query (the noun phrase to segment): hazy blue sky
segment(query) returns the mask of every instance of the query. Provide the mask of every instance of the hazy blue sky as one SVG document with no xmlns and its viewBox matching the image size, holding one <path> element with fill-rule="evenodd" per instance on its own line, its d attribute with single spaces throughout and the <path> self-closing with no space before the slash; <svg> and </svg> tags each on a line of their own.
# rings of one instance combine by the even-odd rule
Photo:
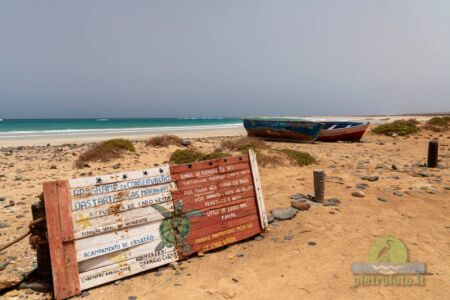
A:
<svg viewBox="0 0 450 300">
<path fill-rule="evenodd" d="M 450 111 L 450 0 L 326 1 L 315 0 L 271 1 L 216 0 L 162 1 L 34 1 L 0 0 L 0 118 L 55 117 L 138 117 L 346 114 L 373 114 Z"/>
</svg>

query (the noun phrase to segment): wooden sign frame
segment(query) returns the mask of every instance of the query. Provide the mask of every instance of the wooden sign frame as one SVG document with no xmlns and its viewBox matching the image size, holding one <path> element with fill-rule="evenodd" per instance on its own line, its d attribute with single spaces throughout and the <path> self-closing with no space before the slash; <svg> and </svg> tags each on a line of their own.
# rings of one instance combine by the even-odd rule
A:
<svg viewBox="0 0 450 300">
<path fill-rule="evenodd" d="M 49 182 L 43 184 L 44 197 L 55 299 L 63 299 L 77 295 L 83 290 L 163 265 L 198 252 L 204 252 L 248 238 L 263 231 L 268 225 L 255 153 L 250 150 L 248 155 L 177 165 L 99 176 Z"/>
</svg>

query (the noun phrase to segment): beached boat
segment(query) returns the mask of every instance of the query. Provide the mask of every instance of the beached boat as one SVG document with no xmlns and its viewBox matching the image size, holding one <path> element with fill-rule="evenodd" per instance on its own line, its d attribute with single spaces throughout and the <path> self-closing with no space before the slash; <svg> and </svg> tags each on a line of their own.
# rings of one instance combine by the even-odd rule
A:
<svg viewBox="0 0 450 300">
<path fill-rule="evenodd" d="M 249 136 L 260 137 L 270 140 L 298 142 L 313 142 L 317 138 L 320 131 L 323 127 L 323 124 L 306 120 L 298 119 L 291 119 L 273 118 L 269 119 L 261 118 L 256 118 L 252 119 L 243 119 L 244 126 Z"/>
<path fill-rule="evenodd" d="M 320 132 L 317 140 L 320 141 L 359 141 L 364 134 L 369 124 L 369 123 L 356 122 L 334 121 L 330 121 L 326 122 L 321 122 L 325 125 Z"/>
</svg>

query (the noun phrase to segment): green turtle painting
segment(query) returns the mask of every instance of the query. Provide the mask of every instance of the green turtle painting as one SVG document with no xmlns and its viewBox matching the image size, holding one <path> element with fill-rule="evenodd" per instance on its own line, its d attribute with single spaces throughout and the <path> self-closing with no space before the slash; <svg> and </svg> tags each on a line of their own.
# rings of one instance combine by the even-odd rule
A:
<svg viewBox="0 0 450 300">
<path fill-rule="evenodd" d="M 172 247 L 177 243 L 180 248 L 186 253 L 190 253 L 190 247 L 186 240 L 190 233 L 191 228 L 189 219 L 193 217 L 201 217 L 205 215 L 201 210 L 195 209 L 188 210 L 183 214 L 184 205 L 183 201 L 181 200 L 175 203 L 173 217 L 169 210 L 160 205 L 151 205 L 166 218 L 160 223 L 160 231 L 161 241 L 154 250 L 156 251 L 160 251 L 164 249 L 164 247 Z"/>
</svg>

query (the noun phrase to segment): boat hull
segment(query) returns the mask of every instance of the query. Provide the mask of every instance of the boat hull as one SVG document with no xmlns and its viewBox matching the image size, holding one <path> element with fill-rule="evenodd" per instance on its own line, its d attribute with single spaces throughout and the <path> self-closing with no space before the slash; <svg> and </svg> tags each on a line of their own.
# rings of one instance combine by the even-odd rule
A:
<svg viewBox="0 0 450 300">
<path fill-rule="evenodd" d="M 295 142 L 314 142 L 323 126 L 323 124 L 314 122 L 289 120 L 253 119 L 243 119 L 244 126 L 249 136 L 259 137 L 271 140 Z"/>
<path fill-rule="evenodd" d="M 348 128 L 328 129 L 323 129 L 321 130 L 317 139 L 319 141 L 326 141 L 330 142 L 337 141 L 359 141 L 364 134 L 369 124 L 367 122 L 362 124 L 353 126 Z"/>
</svg>

